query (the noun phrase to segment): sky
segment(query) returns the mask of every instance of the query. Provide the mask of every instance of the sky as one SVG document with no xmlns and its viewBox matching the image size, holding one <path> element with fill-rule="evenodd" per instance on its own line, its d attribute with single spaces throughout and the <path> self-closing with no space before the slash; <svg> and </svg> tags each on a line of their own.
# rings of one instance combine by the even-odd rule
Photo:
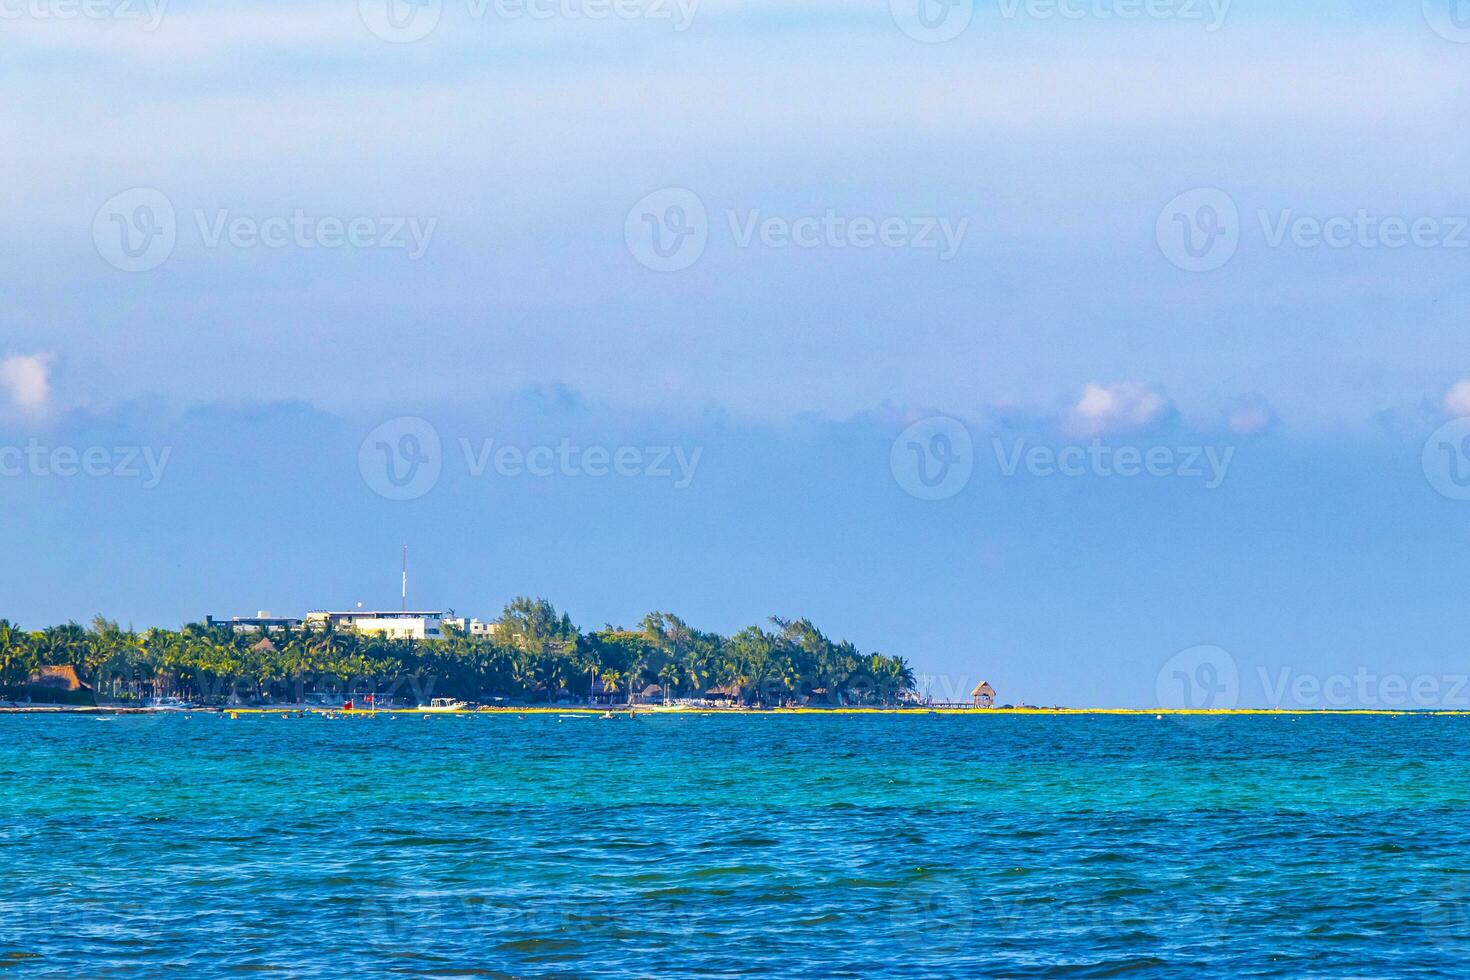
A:
<svg viewBox="0 0 1470 980">
<path fill-rule="evenodd" d="M 397 603 L 400 547 L 410 546 L 413 604 L 490 617 L 517 594 L 546 595 L 585 628 L 632 624 L 655 608 L 725 633 L 774 615 L 811 617 L 831 636 L 908 659 L 938 701 L 990 680 L 1004 702 L 1097 706 L 1470 707 L 1461 570 L 1470 529 L 1470 317 L 1470 4 L 1456 0 L 1320 3 L 1201 0 L 391 0 L 271 2 L 4 0 L 0 134 L 0 614 L 29 628 L 102 615 L 143 628 L 227 615 Z"/>
</svg>

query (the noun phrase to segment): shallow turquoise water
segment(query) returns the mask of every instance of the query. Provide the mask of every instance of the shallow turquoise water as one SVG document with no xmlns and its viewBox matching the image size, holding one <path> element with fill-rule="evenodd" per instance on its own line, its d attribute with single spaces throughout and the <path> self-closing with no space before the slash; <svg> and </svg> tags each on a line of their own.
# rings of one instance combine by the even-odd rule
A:
<svg viewBox="0 0 1470 980">
<path fill-rule="evenodd" d="M 1464 975 L 1470 944 L 1470 717 L 1235 717 L 1220 719 L 1011 716 L 645 716 L 633 722 L 509 716 L 331 720 L 196 716 L 0 718 L 0 964 L 19 974 L 150 975 L 273 970 L 298 977 L 357 973 L 654 976 L 757 973 L 879 976 Z"/>
</svg>

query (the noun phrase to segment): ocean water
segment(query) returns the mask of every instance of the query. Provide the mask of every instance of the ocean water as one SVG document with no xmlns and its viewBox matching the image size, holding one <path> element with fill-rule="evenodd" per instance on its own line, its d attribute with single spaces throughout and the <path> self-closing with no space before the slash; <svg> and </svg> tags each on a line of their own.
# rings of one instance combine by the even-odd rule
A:
<svg viewBox="0 0 1470 980">
<path fill-rule="evenodd" d="M 17 975 L 98 976 L 222 974 L 644 977 L 759 974 L 830 976 L 1463 976 L 1470 957 L 1470 717 L 1298 716 L 1156 719 L 1151 716 L 648 716 L 616 722 L 540 715 L 328 720 L 195 714 L 142 717 L 0 717 L 0 966 Z"/>
</svg>

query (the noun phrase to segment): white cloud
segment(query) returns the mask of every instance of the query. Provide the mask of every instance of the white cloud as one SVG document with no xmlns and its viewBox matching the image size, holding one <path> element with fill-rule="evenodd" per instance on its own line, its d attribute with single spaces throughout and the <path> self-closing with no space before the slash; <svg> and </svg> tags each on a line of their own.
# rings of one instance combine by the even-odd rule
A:
<svg viewBox="0 0 1470 980">
<path fill-rule="evenodd" d="M 1460 418 L 1470 416 L 1470 380 L 1462 380 L 1453 385 L 1444 395 L 1442 405 L 1446 415 L 1455 418 Z"/>
<path fill-rule="evenodd" d="M 1093 382 L 1086 386 L 1081 397 L 1068 413 L 1067 428 L 1074 433 L 1081 435 L 1098 435 L 1113 432 L 1147 429 L 1159 421 L 1170 411 L 1168 398 L 1141 382 L 1123 382 L 1109 386 Z"/>
<path fill-rule="evenodd" d="M 1227 431 L 1236 436 L 1248 436 L 1258 434 L 1272 427 L 1278 422 L 1279 418 L 1271 405 L 1260 395 L 1252 395 L 1237 399 L 1227 407 L 1225 420 Z"/>
<path fill-rule="evenodd" d="M 16 355 L 0 360 L 0 388 L 7 394 L 10 405 L 24 414 L 36 416 L 44 414 L 50 405 L 50 369 L 55 357 L 47 352 L 28 355 Z"/>
</svg>

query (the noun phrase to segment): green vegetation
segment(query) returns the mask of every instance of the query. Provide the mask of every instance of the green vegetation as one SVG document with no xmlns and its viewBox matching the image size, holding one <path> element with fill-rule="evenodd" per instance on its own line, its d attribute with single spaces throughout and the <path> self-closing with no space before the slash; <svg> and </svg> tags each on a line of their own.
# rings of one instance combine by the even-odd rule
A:
<svg viewBox="0 0 1470 980">
<path fill-rule="evenodd" d="M 319 627 L 263 633 L 237 633 L 228 626 L 189 625 L 178 631 L 155 629 L 137 632 L 99 618 L 88 629 L 74 623 L 30 633 L 0 619 L 0 686 L 13 697 L 41 667 L 71 667 L 101 700 L 134 701 L 163 695 L 220 704 L 226 700 L 292 702 L 317 694 L 342 695 L 375 691 L 408 702 L 425 702 L 432 697 L 542 702 L 564 699 L 618 701 L 714 696 L 750 705 L 809 704 L 894 704 L 914 689 L 914 673 L 902 658 L 862 653 L 852 643 L 831 641 L 808 620 L 771 619 L 771 630 L 752 625 L 729 637 L 693 629 L 673 614 L 652 612 L 633 630 L 610 627 L 586 634 L 544 599 L 518 598 L 504 608 L 495 637 L 472 637 L 451 631 L 443 640 L 402 640 Z"/>
</svg>

